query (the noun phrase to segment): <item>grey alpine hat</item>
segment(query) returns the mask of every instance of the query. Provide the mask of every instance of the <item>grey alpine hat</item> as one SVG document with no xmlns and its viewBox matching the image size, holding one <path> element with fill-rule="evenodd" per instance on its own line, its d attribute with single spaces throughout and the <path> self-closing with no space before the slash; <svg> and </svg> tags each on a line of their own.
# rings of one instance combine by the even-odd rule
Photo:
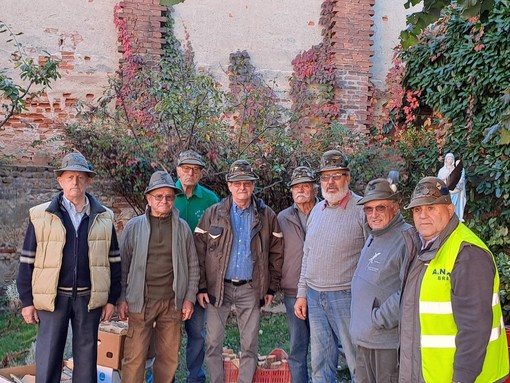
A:
<svg viewBox="0 0 510 383">
<path fill-rule="evenodd" d="M 203 168 L 204 166 L 205 168 L 205 163 L 201 155 L 195 151 L 193 150 L 188 150 L 180 153 L 178 158 L 177 165 L 178 166 L 180 166 L 186 164 L 194 165 L 198 165 Z"/>
<path fill-rule="evenodd" d="M 289 185 L 291 187 L 298 184 L 303 183 L 314 183 L 316 182 L 315 177 L 315 175 L 312 169 L 306 166 L 300 166 L 295 168 L 293 172 L 291 177 L 291 181 Z"/>
<path fill-rule="evenodd" d="M 173 189 L 176 195 L 181 194 L 182 190 L 176 186 L 170 174 L 165 171 L 157 171 L 152 174 L 148 186 L 145 190 L 145 194 L 149 194 L 148 193 L 159 188 L 168 187 Z"/>
<path fill-rule="evenodd" d="M 236 160 L 231 166 L 226 176 L 226 182 L 247 181 L 254 181 L 260 179 L 253 171 L 251 165 L 248 161 L 244 160 Z"/>
<path fill-rule="evenodd" d="M 97 173 L 91 170 L 92 167 L 81 153 L 73 152 L 65 155 L 62 161 L 61 168 L 53 171 L 57 177 L 60 177 L 64 171 L 75 171 L 87 173 L 88 177 L 93 178 Z"/>
<path fill-rule="evenodd" d="M 416 186 L 412 194 L 410 203 L 404 209 L 410 209 L 418 206 L 438 204 L 450 204 L 452 203 L 449 190 L 444 182 L 440 178 L 428 176 L 421 179 Z"/>
<path fill-rule="evenodd" d="M 348 164 L 348 160 L 344 153 L 338 150 L 334 149 L 335 150 L 329 150 L 324 153 L 321 158 L 320 163 L 320 167 L 317 173 L 321 173 L 326 171 L 337 170 L 349 170 Z"/>
<path fill-rule="evenodd" d="M 370 181 L 367 185 L 365 191 L 364 197 L 357 202 L 358 205 L 362 205 L 368 202 L 376 200 L 397 200 L 399 193 L 393 190 L 390 184 L 387 179 L 380 178 Z"/>
</svg>

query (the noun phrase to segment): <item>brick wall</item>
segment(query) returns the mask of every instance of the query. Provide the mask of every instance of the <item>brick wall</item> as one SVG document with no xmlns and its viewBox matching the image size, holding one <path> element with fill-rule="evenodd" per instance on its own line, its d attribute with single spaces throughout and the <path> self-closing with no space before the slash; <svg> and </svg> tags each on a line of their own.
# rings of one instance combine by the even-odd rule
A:
<svg viewBox="0 0 510 383">
<path fill-rule="evenodd" d="M 371 18 L 374 14 L 373 7 L 375 0 L 337 0 L 334 5 L 334 15 L 332 19 L 333 27 L 331 32 L 331 48 L 337 70 L 338 87 L 335 92 L 335 98 L 342 110 L 340 121 L 345 125 L 360 131 L 365 132 L 370 121 L 369 110 L 371 106 L 372 88 L 370 69 L 372 65 L 371 58 L 373 54 L 372 47 L 373 23 Z"/>
<path fill-rule="evenodd" d="M 35 18 L 28 30 L 22 29 L 23 35 L 19 38 L 29 56 L 39 62 L 44 58 L 36 52 L 47 51 L 61 61 L 59 72 L 62 78 L 52 83 L 52 87 L 40 97 L 28 101 L 26 113 L 12 117 L 0 132 L 0 153 L 11 159 L 13 163 L 41 166 L 52 164 L 61 156 L 60 152 L 63 142 L 63 125 L 75 122 L 77 101 L 90 102 L 100 97 L 108 81 L 108 76 L 114 75 L 123 59 L 117 52 L 124 53 L 126 48 L 118 38 L 118 33 L 114 25 L 114 0 L 99 2 L 90 1 L 86 4 L 74 5 L 74 11 L 84 15 L 72 16 L 68 8 L 73 6 L 67 3 L 61 7 L 63 12 L 67 12 L 67 18 L 55 20 L 51 7 L 57 6 L 54 1 L 49 3 L 48 11 L 51 15 L 48 19 L 56 23 L 48 25 L 43 10 L 38 17 L 37 12 L 29 13 L 26 19 Z M 130 51 L 145 57 L 149 62 L 160 56 L 162 49 L 165 17 L 167 8 L 159 5 L 159 0 L 128 0 L 118 3 L 119 9 L 118 15 L 124 26 L 131 45 Z M 14 10 L 23 6 L 12 0 L 5 0 L 7 8 L 13 8 L 12 21 L 9 14 L 3 15 L 3 21 L 9 23 L 15 31 L 20 31 L 21 26 Z M 4 54 L 0 43 L 0 61 L 7 60 L 6 54 L 14 48 L 6 44 Z M 116 51 L 112 53 L 108 45 L 112 41 Z M 11 75 L 15 76 L 14 70 Z"/>
<path fill-rule="evenodd" d="M 130 49 L 131 53 L 142 56 L 151 61 L 159 57 L 162 53 L 162 46 L 164 43 L 164 34 L 165 30 L 163 26 L 167 19 L 166 17 L 167 7 L 159 5 L 160 0 L 124 0 L 119 2 L 118 10 L 119 26 L 120 29 L 125 28 L 125 34 L 126 40 L 122 41 L 122 31 L 119 40 L 119 52 L 126 53 L 126 49 Z"/>
<path fill-rule="evenodd" d="M 40 97 L 29 99 L 26 106 L 28 110 L 24 113 L 12 116 L 0 132 L 0 149 L 3 155 L 8 156 L 17 164 L 29 164 L 40 166 L 50 164 L 62 143 L 61 139 L 64 123 L 73 123 L 76 113 L 76 105 L 78 98 L 71 93 L 65 92 L 59 95 L 43 93 Z M 73 52 L 61 51 L 53 55 L 61 60 L 60 71 L 62 79 L 57 81 L 64 81 L 73 75 L 76 60 Z M 88 94 L 87 98 L 94 98 L 93 94 Z M 42 60 L 44 56 L 39 56 L 38 61 Z M 0 120 L 3 116 L 0 112 Z"/>
</svg>

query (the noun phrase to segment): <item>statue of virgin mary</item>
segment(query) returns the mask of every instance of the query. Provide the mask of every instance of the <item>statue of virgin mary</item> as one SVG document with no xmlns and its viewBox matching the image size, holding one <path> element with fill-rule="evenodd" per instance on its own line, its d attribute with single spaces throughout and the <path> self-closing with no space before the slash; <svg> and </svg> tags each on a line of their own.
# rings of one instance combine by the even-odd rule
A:
<svg viewBox="0 0 510 383">
<path fill-rule="evenodd" d="M 455 212 L 462 223 L 463 221 L 464 210 L 467 200 L 466 196 L 465 183 L 465 172 L 463 168 L 461 177 L 454 190 L 450 190 L 451 200 L 455 207 Z M 445 181 L 448 177 L 456 165 L 455 158 L 453 153 L 447 153 L 444 160 L 444 165 L 439 171 L 437 177 Z"/>
</svg>

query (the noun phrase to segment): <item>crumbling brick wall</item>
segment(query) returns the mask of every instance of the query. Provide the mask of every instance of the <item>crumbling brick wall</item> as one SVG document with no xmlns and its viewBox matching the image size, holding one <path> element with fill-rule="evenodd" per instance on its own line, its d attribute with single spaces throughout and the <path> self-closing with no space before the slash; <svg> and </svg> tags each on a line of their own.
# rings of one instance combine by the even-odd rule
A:
<svg viewBox="0 0 510 383">
<path fill-rule="evenodd" d="M 345 0 L 337 0 L 334 6 L 334 15 L 332 19 L 334 25 L 331 40 L 331 48 L 337 70 L 338 87 L 335 91 L 335 98 L 341 107 L 342 113 L 340 117 L 340 122 L 349 127 L 365 132 L 370 122 L 370 111 L 373 90 L 371 80 L 372 75 L 370 69 L 372 65 L 371 58 L 373 54 L 371 47 L 373 43 L 372 37 L 373 33 L 373 21 L 370 17 L 374 15 L 373 6 L 376 0 L 359 0 L 355 1 Z"/>
<path fill-rule="evenodd" d="M 144 57 L 151 61 L 158 58 L 162 53 L 162 46 L 164 43 L 164 36 L 165 30 L 163 25 L 166 21 L 167 7 L 161 6 L 159 0 L 124 0 L 119 2 L 116 8 L 116 14 L 118 17 L 117 26 L 120 31 L 119 36 L 119 52 L 124 54 L 128 48 L 133 53 Z"/>
</svg>

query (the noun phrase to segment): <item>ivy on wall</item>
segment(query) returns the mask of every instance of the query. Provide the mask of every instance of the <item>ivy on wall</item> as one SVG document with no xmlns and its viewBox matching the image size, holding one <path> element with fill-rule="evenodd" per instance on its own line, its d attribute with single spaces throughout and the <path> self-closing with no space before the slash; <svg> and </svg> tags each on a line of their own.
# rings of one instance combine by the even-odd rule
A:
<svg viewBox="0 0 510 383">
<path fill-rule="evenodd" d="M 323 41 L 307 50 L 298 54 L 292 62 L 293 68 L 293 73 L 290 79 L 290 96 L 292 103 L 292 109 L 293 117 L 290 125 L 297 131 L 302 133 L 309 129 L 313 130 L 328 125 L 340 116 L 340 105 L 334 101 L 336 82 L 336 69 L 332 57 L 331 46 L 332 20 L 335 0 L 325 0 L 322 5 L 321 16 L 319 24 L 322 28 Z"/>
</svg>

